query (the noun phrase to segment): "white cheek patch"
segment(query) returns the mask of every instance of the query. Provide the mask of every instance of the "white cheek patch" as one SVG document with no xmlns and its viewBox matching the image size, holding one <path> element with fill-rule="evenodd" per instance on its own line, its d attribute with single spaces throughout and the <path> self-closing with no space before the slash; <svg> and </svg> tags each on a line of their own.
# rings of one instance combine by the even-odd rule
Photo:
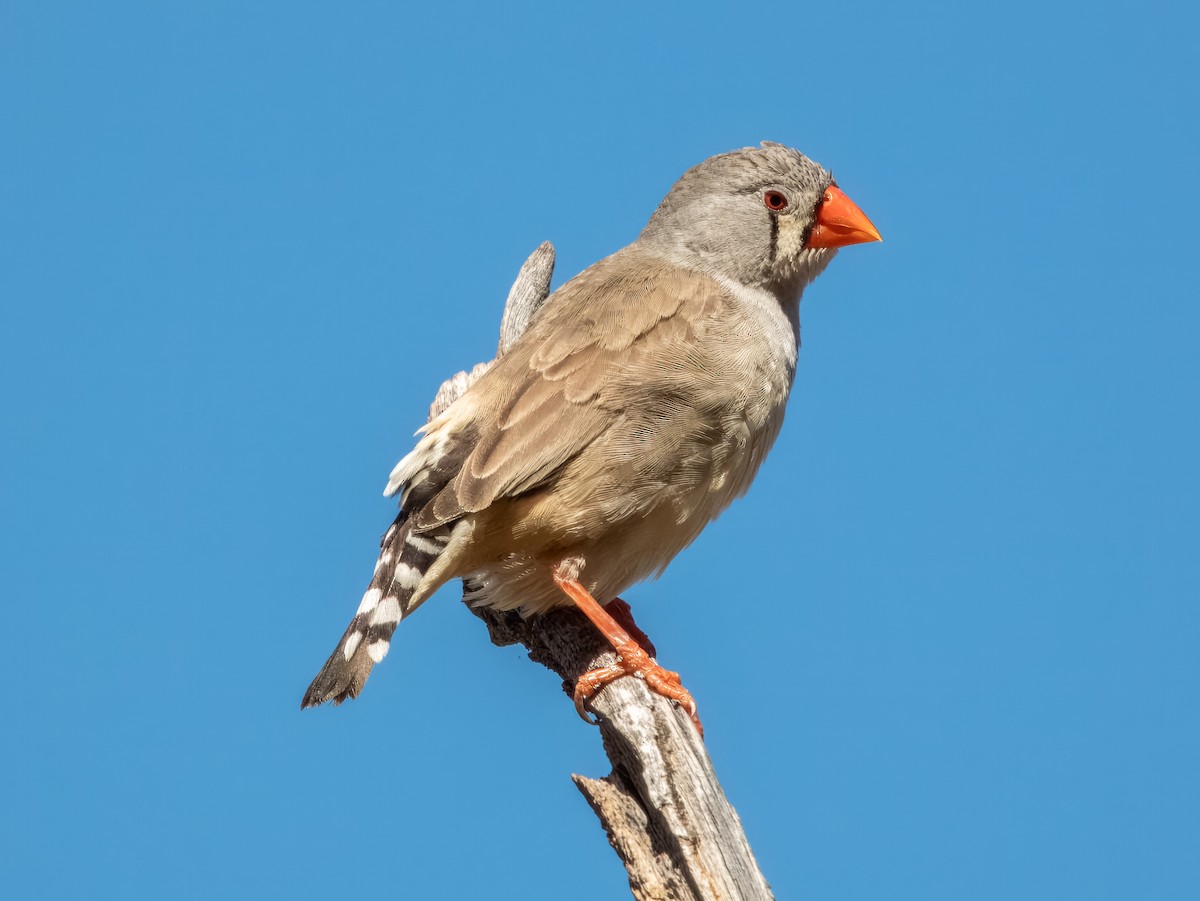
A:
<svg viewBox="0 0 1200 901">
<path fill-rule="evenodd" d="M 777 249 L 777 258 L 784 260 L 797 257 L 804 248 L 805 235 L 807 224 L 790 219 L 786 219 L 779 231 Z"/>
</svg>

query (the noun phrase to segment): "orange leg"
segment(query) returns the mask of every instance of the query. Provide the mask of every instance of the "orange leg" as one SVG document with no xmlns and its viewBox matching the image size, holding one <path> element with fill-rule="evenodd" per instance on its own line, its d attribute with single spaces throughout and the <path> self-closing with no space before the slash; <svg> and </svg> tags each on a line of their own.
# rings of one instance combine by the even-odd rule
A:
<svg viewBox="0 0 1200 901">
<path fill-rule="evenodd" d="M 657 658 L 657 650 L 651 640 L 635 621 L 629 604 L 618 597 L 612 601 L 603 608 L 630 636 L 651 658 Z"/>
<path fill-rule="evenodd" d="M 619 658 L 616 664 L 591 670 L 580 676 L 576 683 L 574 694 L 575 705 L 579 715 L 591 723 L 583 704 L 604 686 L 618 678 L 628 675 L 643 679 L 652 691 L 680 704 L 689 715 L 698 732 L 703 736 L 703 728 L 697 714 L 696 705 L 690 693 L 682 687 L 679 674 L 663 669 L 577 580 L 575 567 L 564 561 L 555 568 L 553 575 L 556 583 L 599 630 L 615 649 Z M 620 601 L 625 608 L 622 614 L 632 622 L 627 605 Z"/>
</svg>

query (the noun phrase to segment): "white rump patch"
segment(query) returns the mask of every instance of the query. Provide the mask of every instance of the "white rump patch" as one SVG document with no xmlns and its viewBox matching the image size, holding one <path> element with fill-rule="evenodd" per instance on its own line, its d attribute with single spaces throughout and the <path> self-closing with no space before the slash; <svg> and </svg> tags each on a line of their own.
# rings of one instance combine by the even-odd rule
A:
<svg viewBox="0 0 1200 901">
<path fill-rule="evenodd" d="M 388 497 L 403 488 L 402 499 L 406 496 L 411 489 L 423 483 L 429 478 L 430 472 L 429 468 L 423 468 L 415 473 L 413 476 L 402 483 L 397 483 L 393 486 L 389 485 Z"/>
<path fill-rule="evenodd" d="M 403 563 L 398 563 L 393 578 L 393 583 L 406 590 L 415 590 L 421 582 L 423 577 L 422 573 L 413 566 Z"/>
<path fill-rule="evenodd" d="M 371 588 L 366 591 L 358 608 L 358 614 L 364 614 L 369 613 L 376 607 L 382 596 L 381 590 L 377 588 Z"/>
<path fill-rule="evenodd" d="M 346 641 L 343 651 L 344 659 L 349 661 L 361 642 L 364 633 L 355 631 Z"/>
<path fill-rule="evenodd" d="M 397 598 L 393 596 L 389 596 L 382 601 L 375 610 L 370 619 L 370 625 L 375 625 L 383 623 L 398 623 L 402 617 L 401 609 Z"/>
<path fill-rule="evenodd" d="M 436 466 L 445 453 L 451 438 L 457 431 L 457 423 L 449 417 L 459 404 L 453 405 L 417 432 L 424 435 L 413 449 L 399 461 L 391 472 L 385 491 L 385 496 L 391 496 L 405 486 L 410 488 L 428 475 L 428 469 Z M 453 414 L 459 417 L 469 415 L 472 409 L 465 407 Z"/>
<path fill-rule="evenodd" d="M 389 640 L 378 640 L 368 645 L 368 655 L 374 663 L 378 663 L 382 661 L 387 654 L 390 646 Z"/>
<path fill-rule="evenodd" d="M 414 463 L 421 450 L 422 442 L 418 442 L 417 446 L 402 458 L 395 466 L 390 474 L 388 482 L 384 492 L 385 496 L 391 496 L 420 469 L 422 465 Z"/>
</svg>

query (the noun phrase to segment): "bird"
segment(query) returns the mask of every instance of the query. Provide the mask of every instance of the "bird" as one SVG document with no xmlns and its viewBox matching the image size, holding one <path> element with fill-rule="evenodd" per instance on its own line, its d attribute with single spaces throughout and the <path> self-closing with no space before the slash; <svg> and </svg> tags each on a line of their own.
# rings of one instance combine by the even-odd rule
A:
<svg viewBox="0 0 1200 901">
<path fill-rule="evenodd" d="M 746 492 L 780 430 L 797 363 L 800 295 L 844 246 L 883 240 L 878 230 L 819 164 L 784 144 L 765 142 L 705 159 L 685 172 L 670 189 L 634 242 L 589 267 L 554 291 L 514 342 L 462 395 L 419 430 L 420 439 L 391 472 L 384 495 L 399 497 L 399 514 L 383 536 L 372 579 L 339 643 L 303 696 L 302 708 L 358 697 L 374 665 L 384 660 L 397 625 L 447 582 L 462 577 L 473 604 L 533 616 L 574 604 L 593 622 L 618 653 L 617 663 L 585 673 L 575 685 L 575 707 L 586 720 L 585 703 L 608 682 L 629 674 L 642 678 L 652 690 L 680 703 L 701 730 L 695 703 L 676 674 L 664 669 L 633 636 L 616 600 L 626 588 L 661 573 L 731 502 Z"/>
</svg>

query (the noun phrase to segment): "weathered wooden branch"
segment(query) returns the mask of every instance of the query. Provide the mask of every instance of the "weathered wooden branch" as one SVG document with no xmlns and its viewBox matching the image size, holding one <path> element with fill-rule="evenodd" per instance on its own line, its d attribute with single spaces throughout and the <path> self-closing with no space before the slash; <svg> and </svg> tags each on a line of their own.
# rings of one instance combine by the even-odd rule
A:
<svg viewBox="0 0 1200 901">
<path fill-rule="evenodd" d="M 622 678 L 605 687 L 591 702 L 613 771 L 601 780 L 575 775 L 573 780 L 600 819 L 612 845 L 626 866 L 633 895 L 639 901 L 761 901 L 774 898 L 755 860 L 738 817 L 724 795 L 702 741 L 687 716 L 671 702 L 649 691 L 640 679 Z M 492 642 L 500 646 L 523 644 L 531 659 L 558 673 L 569 696 L 582 672 L 616 661 L 610 646 L 579 610 L 566 608 L 526 620 L 515 613 L 471 608 L 487 624 Z M 498 356 L 507 351 L 548 296 L 554 264 L 553 246 L 543 243 L 525 263 L 509 295 L 502 322 Z M 491 365 L 479 364 L 470 373 L 460 372 L 444 383 L 429 411 L 431 418 L 442 411 Z M 575 715 L 565 704 L 564 715 Z"/>
</svg>

